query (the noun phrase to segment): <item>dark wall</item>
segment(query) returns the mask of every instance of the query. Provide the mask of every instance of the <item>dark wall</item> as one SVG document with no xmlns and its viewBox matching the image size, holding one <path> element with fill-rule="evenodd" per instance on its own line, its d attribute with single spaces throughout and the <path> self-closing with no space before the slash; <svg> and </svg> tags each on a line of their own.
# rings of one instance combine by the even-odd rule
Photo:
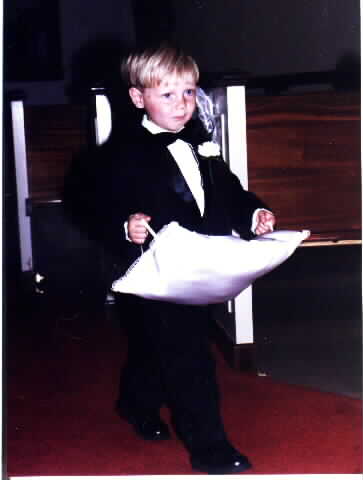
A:
<svg viewBox="0 0 363 480">
<path fill-rule="evenodd" d="M 352 57 L 358 58 L 360 50 L 360 0 L 300 0 L 296 1 L 286 0 L 223 0 L 186 0 L 182 2 L 173 0 L 172 4 L 176 15 L 176 36 L 197 58 L 203 69 L 209 71 L 240 70 L 246 71 L 253 75 L 276 75 L 299 72 L 318 72 L 331 70 L 341 63 L 343 58 Z"/>
<path fill-rule="evenodd" d="M 359 0 L 254 0 L 152 0 L 102 0 L 102 7 L 98 1 L 90 0 L 86 4 L 81 0 L 60 0 L 58 9 L 62 73 L 62 78 L 51 81 L 46 77 L 41 81 L 14 81 L 5 83 L 8 88 L 20 88 L 26 91 L 29 103 L 53 103 L 69 101 L 66 90 L 72 83 L 81 84 L 98 76 L 109 75 L 108 68 L 114 69 L 119 47 L 132 46 L 137 41 L 147 42 L 171 37 L 194 54 L 203 71 L 243 70 L 255 76 L 303 72 L 320 72 L 340 68 L 348 69 L 359 61 L 360 47 L 360 9 Z M 43 4 L 40 0 L 5 0 L 5 31 L 7 24 L 7 12 L 14 12 L 10 5 L 19 4 L 26 7 Z M 46 22 L 46 15 L 41 21 Z M 6 52 L 10 45 L 5 45 Z"/>
<path fill-rule="evenodd" d="M 12 71 L 14 71 L 14 64 L 22 62 L 27 65 L 27 69 L 18 69 L 19 73 L 18 78 L 9 72 L 5 65 L 4 72 L 5 86 L 7 90 L 22 90 L 26 95 L 27 104 L 47 104 L 66 103 L 70 101 L 69 90 L 74 90 L 85 84 L 110 77 L 110 70 L 115 69 L 115 58 L 123 48 L 128 48 L 134 44 L 134 23 L 132 11 L 132 0 L 104 0 L 100 2 L 96 0 L 52 0 L 50 9 L 43 0 L 4 0 L 4 30 L 5 38 L 4 53 L 11 56 Z M 39 71 L 37 59 L 44 57 L 44 49 L 48 55 L 42 72 Z M 22 30 L 22 21 L 26 27 L 26 35 L 21 43 L 18 35 Z M 39 22 L 34 26 L 30 20 L 29 14 Z M 58 31 L 59 39 L 55 40 L 53 34 L 54 29 Z M 22 46 L 31 43 L 33 49 L 26 49 Z M 35 72 L 29 72 L 29 65 L 33 66 Z M 60 65 L 61 71 L 53 72 Z M 56 18 L 59 25 L 53 25 Z M 49 39 L 53 41 L 49 49 Z"/>
</svg>

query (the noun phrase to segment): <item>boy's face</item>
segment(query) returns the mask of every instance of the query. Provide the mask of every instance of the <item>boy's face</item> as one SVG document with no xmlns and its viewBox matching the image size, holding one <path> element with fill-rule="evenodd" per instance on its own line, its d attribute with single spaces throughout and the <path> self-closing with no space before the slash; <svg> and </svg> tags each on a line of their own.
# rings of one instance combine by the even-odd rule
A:
<svg viewBox="0 0 363 480">
<path fill-rule="evenodd" d="M 144 108 L 148 115 L 149 119 L 159 126 L 169 131 L 176 132 L 180 130 L 191 118 L 196 106 L 196 85 L 192 75 L 186 74 L 181 76 L 173 74 L 174 75 L 166 75 L 158 86 L 154 87 L 148 87 L 141 90 L 133 86 L 129 91 L 131 99 L 137 108 Z"/>
</svg>

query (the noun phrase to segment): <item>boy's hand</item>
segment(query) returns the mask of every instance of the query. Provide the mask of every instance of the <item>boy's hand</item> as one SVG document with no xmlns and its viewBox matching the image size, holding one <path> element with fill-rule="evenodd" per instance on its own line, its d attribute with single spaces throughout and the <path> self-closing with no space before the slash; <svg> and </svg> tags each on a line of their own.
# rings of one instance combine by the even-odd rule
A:
<svg viewBox="0 0 363 480">
<path fill-rule="evenodd" d="M 270 212 L 266 210 L 262 210 L 258 212 L 257 217 L 257 224 L 255 230 L 255 234 L 257 235 L 261 235 L 273 231 L 276 220 L 274 215 Z"/>
<path fill-rule="evenodd" d="M 128 228 L 128 237 L 132 242 L 140 245 L 144 243 L 148 235 L 148 232 L 144 225 L 143 226 L 142 220 L 149 222 L 151 219 L 151 217 L 145 214 L 141 213 L 137 213 L 129 216 L 127 230 Z"/>
</svg>

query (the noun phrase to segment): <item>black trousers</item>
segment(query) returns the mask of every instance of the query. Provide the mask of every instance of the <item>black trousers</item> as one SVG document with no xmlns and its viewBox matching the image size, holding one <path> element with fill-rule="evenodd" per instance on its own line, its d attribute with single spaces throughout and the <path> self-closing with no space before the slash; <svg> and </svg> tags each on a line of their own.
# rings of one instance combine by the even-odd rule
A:
<svg viewBox="0 0 363 480">
<path fill-rule="evenodd" d="M 178 305 L 164 302 L 146 300 L 132 295 L 117 294 L 116 300 L 122 326 L 128 331 L 128 358 L 121 374 L 119 404 L 121 408 L 135 415 L 158 411 L 164 404 L 170 408 L 175 429 L 191 453 L 197 453 L 227 442 L 220 412 L 220 400 L 216 377 L 215 364 L 209 345 L 210 317 L 210 307 Z"/>
</svg>

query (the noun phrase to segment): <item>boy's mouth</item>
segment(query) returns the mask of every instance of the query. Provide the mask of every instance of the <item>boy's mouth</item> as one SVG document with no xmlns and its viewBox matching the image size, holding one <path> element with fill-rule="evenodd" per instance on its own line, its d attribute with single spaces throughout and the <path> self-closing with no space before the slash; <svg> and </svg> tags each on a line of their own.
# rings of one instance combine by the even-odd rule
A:
<svg viewBox="0 0 363 480">
<path fill-rule="evenodd" d="M 185 115 L 181 115 L 183 116 L 179 116 L 173 117 L 174 121 L 181 122 L 179 121 L 183 121 L 187 119 L 187 116 Z"/>
</svg>

